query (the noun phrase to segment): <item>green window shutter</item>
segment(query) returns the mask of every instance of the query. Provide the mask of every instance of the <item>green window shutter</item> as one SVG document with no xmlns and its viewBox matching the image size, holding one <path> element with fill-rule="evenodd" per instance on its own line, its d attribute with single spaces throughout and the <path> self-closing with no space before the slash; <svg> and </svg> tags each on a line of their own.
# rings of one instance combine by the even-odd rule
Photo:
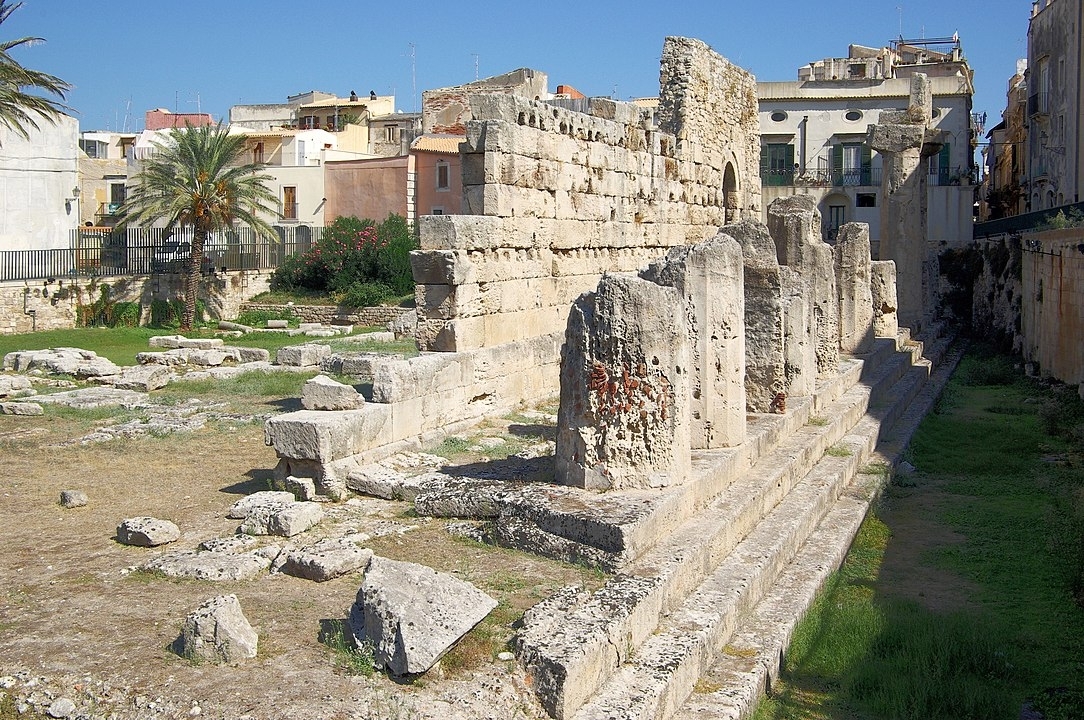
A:
<svg viewBox="0 0 1084 720">
<path fill-rule="evenodd" d="M 872 148 L 867 144 L 863 143 L 861 151 L 861 185 L 872 185 Z"/>
<path fill-rule="evenodd" d="M 832 157 L 831 164 L 832 184 L 837 185 L 842 183 L 843 179 L 843 160 L 844 150 L 842 144 L 837 144 L 832 147 Z"/>
</svg>

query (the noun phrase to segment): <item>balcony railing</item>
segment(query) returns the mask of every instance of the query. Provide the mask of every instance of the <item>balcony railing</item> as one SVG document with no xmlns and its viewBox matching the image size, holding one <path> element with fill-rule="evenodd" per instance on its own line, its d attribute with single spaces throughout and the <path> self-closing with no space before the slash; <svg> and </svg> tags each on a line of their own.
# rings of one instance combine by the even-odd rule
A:
<svg viewBox="0 0 1084 720">
<path fill-rule="evenodd" d="M 793 170 L 783 170 L 761 169 L 762 186 L 826 186 L 841 187 L 845 186 L 866 187 L 879 187 L 881 183 L 881 168 L 865 168 L 863 169 L 828 170 L 808 170 L 804 172 Z"/>
<path fill-rule="evenodd" d="M 1038 92 L 1028 96 L 1028 115 L 1033 116 L 1048 113 L 1049 108 L 1048 103 L 1048 93 L 1044 92 Z"/>
</svg>

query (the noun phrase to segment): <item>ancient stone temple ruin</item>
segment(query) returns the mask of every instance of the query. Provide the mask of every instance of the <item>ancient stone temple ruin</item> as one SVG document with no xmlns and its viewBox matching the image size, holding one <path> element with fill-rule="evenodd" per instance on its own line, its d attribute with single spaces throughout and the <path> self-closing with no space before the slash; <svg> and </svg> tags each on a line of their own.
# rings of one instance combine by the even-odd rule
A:
<svg viewBox="0 0 1084 720">
<path fill-rule="evenodd" d="M 831 570 L 839 564 L 881 481 L 869 468 L 891 468 L 953 363 L 920 298 L 913 299 L 928 336 L 913 338 L 897 322 L 896 263 L 871 260 L 868 227 L 854 223 L 841 228 L 835 246 L 824 243 L 817 206 L 802 196 L 777 200 L 761 224 L 757 104 L 754 79 L 696 39 L 666 38 L 662 54 L 658 111 L 606 99 L 583 100 L 577 108 L 510 95 L 472 96 L 462 149 L 465 215 L 420 218 L 421 250 L 412 256 L 418 306 L 418 358 L 363 360 L 372 383 L 370 400 L 355 408 L 289 412 L 267 421 L 266 437 L 279 456 L 276 477 L 326 501 L 353 491 L 412 501 L 419 515 L 453 518 L 472 537 L 615 572 L 600 589 L 565 588 L 527 612 L 514 641 L 515 655 L 545 711 L 556 719 L 737 717 L 747 713 L 777 669 L 792 629 Z M 544 478 L 502 478 L 445 467 L 416 477 L 390 472 L 380 462 L 398 452 L 423 447 L 492 415 L 560 395 L 552 469 Z M 701 676 L 710 676 L 718 692 L 691 692 Z M 356 359 L 338 358 L 340 373 Z M 907 208 L 893 210 L 905 224 Z"/>
</svg>

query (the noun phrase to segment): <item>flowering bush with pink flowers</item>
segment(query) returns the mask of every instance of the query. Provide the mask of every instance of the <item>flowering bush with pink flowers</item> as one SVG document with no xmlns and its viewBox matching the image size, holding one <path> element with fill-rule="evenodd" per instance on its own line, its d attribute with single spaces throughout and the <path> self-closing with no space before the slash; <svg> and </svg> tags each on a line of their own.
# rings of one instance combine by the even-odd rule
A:
<svg viewBox="0 0 1084 720">
<path fill-rule="evenodd" d="M 287 259 L 272 275 L 271 286 L 272 291 L 301 289 L 327 293 L 343 304 L 356 305 L 373 305 L 392 297 L 408 294 L 414 289 L 408 254 L 417 247 L 415 236 L 403 217 L 393 214 L 378 225 L 373 221 L 352 216 L 337 218 L 326 227 L 319 241 L 307 252 Z"/>
</svg>

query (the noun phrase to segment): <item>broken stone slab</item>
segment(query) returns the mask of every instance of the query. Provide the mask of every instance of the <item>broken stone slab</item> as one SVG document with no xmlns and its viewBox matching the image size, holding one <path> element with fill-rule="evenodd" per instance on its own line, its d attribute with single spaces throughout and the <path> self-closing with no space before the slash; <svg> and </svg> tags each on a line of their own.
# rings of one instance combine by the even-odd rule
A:
<svg viewBox="0 0 1084 720">
<path fill-rule="evenodd" d="M 238 553 L 250 550 L 258 543 L 257 539 L 251 536 L 235 534 L 230 536 L 209 539 L 200 543 L 198 549 L 202 551 L 222 553 Z"/>
<path fill-rule="evenodd" d="M 260 508 L 270 506 L 280 507 L 296 501 L 295 497 L 291 492 L 275 491 L 261 491 L 249 495 L 235 502 L 227 513 L 227 518 L 234 519 L 245 519 L 254 511 Z"/>
<path fill-rule="evenodd" d="M 123 544 L 144 547 L 153 547 L 176 541 L 180 536 L 180 531 L 177 525 L 170 521 L 146 516 L 125 519 L 117 528 L 116 533 L 117 541 Z"/>
<path fill-rule="evenodd" d="M 118 374 L 121 368 L 106 358 L 101 357 L 92 351 L 75 348 L 62 347 L 32 351 L 17 351 L 6 355 L 4 359 L 4 369 L 19 372 L 45 372 L 54 374 L 69 375 L 81 379 Z"/>
<path fill-rule="evenodd" d="M 324 358 L 331 355 L 331 347 L 325 344 L 313 343 L 300 344 L 302 345 L 287 346 L 279 349 L 276 356 L 276 362 L 280 365 L 299 367 L 318 366 Z"/>
<path fill-rule="evenodd" d="M 298 500 L 307 501 L 314 501 L 318 499 L 319 495 L 315 481 L 311 478 L 288 475 L 283 482 L 284 487 L 286 492 L 292 493 Z"/>
<path fill-rule="evenodd" d="M 302 406 L 308 410 L 334 411 L 356 409 L 365 403 L 364 399 L 353 386 L 338 382 L 325 375 L 318 375 L 304 383 L 302 388 L 301 397 Z"/>
<path fill-rule="evenodd" d="M 73 508 L 86 506 L 88 503 L 88 498 L 85 492 L 78 490 L 63 490 L 60 494 L 59 504 L 65 508 Z"/>
<path fill-rule="evenodd" d="M 266 321 L 265 327 L 269 329 L 285 329 L 289 327 L 289 321 L 280 319 L 270 319 Z"/>
<path fill-rule="evenodd" d="M 28 402 L 18 402 L 11 401 L 7 402 L 0 402 L 0 414 L 18 416 L 39 416 L 44 414 L 44 410 L 40 404 Z"/>
<path fill-rule="evenodd" d="M 374 463 L 351 470 L 347 475 L 345 483 L 347 488 L 363 495 L 385 499 L 411 502 L 420 494 L 443 486 L 449 478 L 441 473 L 428 473 L 417 475 L 408 475 L 379 463 Z"/>
<path fill-rule="evenodd" d="M 373 556 L 370 560 L 363 584 L 351 609 L 350 619 L 354 637 L 359 644 L 367 643 L 374 649 L 374 664 L 397 676 L 421 673 L 428 670 L 465 634 L 481 621 L 497 605 L 496 601 L 468 582 L 425 566 Z"/>
<path fill-rule="evenodd" d="M 244 615 L 235 594 L 213 597 L 202 604 L 185 619 L 176 647 L 178 654 L 191 660 L 200 661 L 230 663 L 256 657 L 259 637 Z"/>
<path fill-rule="evenodd" d="M 159 572 L 170 577 L 194 579 L 210 581 L 235 581 L 250 580 L 267 572 L 271 565 L 271 560 L 259 552 L 183 551 L 174 553 L 168 553 L 153 559 L 144 564 L 143 568 L 150 571 Z"/>
<path fill-rule="evenodd" d="M 279 506 L 261 506 L 251 511 L 239 528 L 240 533 L 252 535 L 272 535 L 291 537 L 307 530 L 319 523 L 324 518 L 324 511 L 320 504 L 313 502 L 295 502 Z"/>
<path fill-rule="evenodd" d="M 33 394 L 34 392 L 30 379 L 26 377 L 17 375 L 0 375 L 0 397 L 19 396 L 24 395 Z"/>
<path fill-rule="evenodd" d="M 354 572 L 364 570 L 373 554 L 372 550 L 360 547 L 352 541 L 342 538 L 327 538 L 305 547 L 286 549 L 276 564 L 280 572 L 297 577 L 322 582 Z"/>
<path fill-rule="evenodd" d="M 99 386 L 35 396 L 35 402 L 50 404 L 57 404 L 80 409 L 89 409 L 105 407 L 122 407 L 126 409 L 137 409 L 149 407 L 153 404 L 146 393 L 130 390 L 118 389 L 106 386 Z"/>
<path fill-rule="evenodd" d="M 118 389 L 134 390 L 140 392 L 148 392 L 162 388 L 171 380 L 172 374 L 166 366 L 155 364 L 140 364 L 140 365 L 122 368 L 122 372 L 118 375 L 99 378 L 99 381 Z"/>
</svg>

